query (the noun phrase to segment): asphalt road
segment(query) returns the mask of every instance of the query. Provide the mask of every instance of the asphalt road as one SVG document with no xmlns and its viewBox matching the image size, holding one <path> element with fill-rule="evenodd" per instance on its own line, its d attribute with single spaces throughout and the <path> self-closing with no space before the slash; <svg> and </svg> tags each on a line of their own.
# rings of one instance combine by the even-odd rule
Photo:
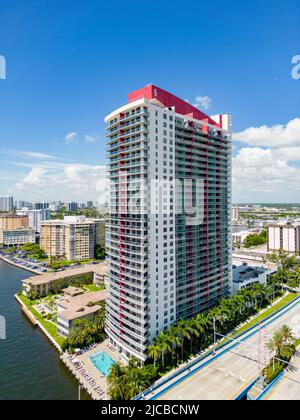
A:
<svg viewBox="0 0 300 420">
<path fill-rule="evenodd" d="M 300 337 L 300 301 L 285 313 L 282 311 L 280 317 L 276 319 L 277 315 L 268 321 L 269 325 L 262 323 L 262 329 L 260 334 L 256 328 L 254 335 L 249 336 L 249 333 L 241 338 L 245 342 L 229 350 L 218 358 L 210 358 L 210 363 L 196 372 L 195 369 L 204 363 L 203 361 L 193 368 L 191 376 L 181 380 L 180 383 L 166 391 L 161 395 L 157 394 L 163 390 L 174 381 L 172 381 L 149 396 L 148 399 L 171 400 L 233 400 L 249 385 L 258 377 L 260 371 L 269 361 L 269 353 L 264 343 L 268 342 L 275 331 L 283 325 L 286 324 L 292 327 L 296 336 Z M 261 364 L 257 363 L 260 355 Z"/>
</svg>

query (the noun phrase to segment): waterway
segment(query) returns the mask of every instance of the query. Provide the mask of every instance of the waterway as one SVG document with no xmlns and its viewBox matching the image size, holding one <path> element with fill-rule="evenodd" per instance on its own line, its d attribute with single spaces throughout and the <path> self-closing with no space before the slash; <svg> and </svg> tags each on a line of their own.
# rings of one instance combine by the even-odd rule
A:
<svg viewBox="0 0 300 420">
<path fill-rule="evenodd" d="M 60 360 L 57 353 L 41 331 L 32 325 L 22 312 L 14 296 L 22 288 L 21 280 L 33 275 L 28 272 L 12 266 L 0 260 L 0 324 L 5 317 L 6 323 L 6 340 L 0 339 L 0 400 L 78 400 L 78 384 Z M 82 394 L 82 400 L 88 397 Z"/>
</svg>

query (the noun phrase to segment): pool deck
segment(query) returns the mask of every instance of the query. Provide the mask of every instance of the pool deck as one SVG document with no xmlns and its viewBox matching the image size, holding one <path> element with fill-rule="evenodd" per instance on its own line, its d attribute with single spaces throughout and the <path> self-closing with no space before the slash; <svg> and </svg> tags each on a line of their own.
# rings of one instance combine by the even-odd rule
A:
<svg viewBox="0 0 300 420">
<path fill-rule="evenodd" d="M 93 363 L 89 358 L 100 352 L 105 352 L 116 362 L 123 363 L 117 351 L 112 351 L 109 345 L 108 339 L 91 350 L 86 352 L 82 355 L 76 356 L 76 358 L 81 364 L 84 372 L 78 370 L 75 366 L 70 359 L 70 355 L 66 353 L 61 357 L 63 361 L 71 371 L 77 379 L 81 385 L 88 393 L 94 400 L 109 400 L 108 391 L 108 387 L 106 377 L 95 367 Z M 94 389 L 87 380 L 84 375 L 86 373 L 91 376 L 97 385 L 102 389 L 103 392 L 100 396 Z"/>
</svg>

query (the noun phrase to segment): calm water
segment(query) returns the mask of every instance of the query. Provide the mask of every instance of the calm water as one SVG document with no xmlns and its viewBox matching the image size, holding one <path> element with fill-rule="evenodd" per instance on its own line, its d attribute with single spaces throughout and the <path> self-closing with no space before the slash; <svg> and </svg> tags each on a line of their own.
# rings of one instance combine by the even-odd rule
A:
<svg viewBox="0 0 300 420">
<path fill-rule="evenodd" d="M 23 314 L 13 295 L 21 289 L 21 280 L 31 276 L 28 272 L 9 265 L 0 260 L 0 314 L 6 318 L 7 326 L 7 340 L 0 340 L 0 400 L 74 400 L 78 398 L 78 385 L 61 362 L 58 355 L 41 332 L 33 326 Z"/>
</svg>

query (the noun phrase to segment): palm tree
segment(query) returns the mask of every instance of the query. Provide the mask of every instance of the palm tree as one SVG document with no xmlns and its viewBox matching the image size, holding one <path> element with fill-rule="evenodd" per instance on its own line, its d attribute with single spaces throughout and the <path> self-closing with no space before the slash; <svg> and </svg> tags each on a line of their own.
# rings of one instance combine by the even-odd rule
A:
<svg viewBox="0 0 300 420">
<path fill-rule="evenodd" d="M 208 330 L 210 326 L 210 322 L 207 315 L 203 314 L 198 314 L 195 319 L 197 324 L 199 325 L 199 328 L 204 329 L 202 330 L 206 331 Z"/>
<path fill-rule="evenodd" d="M 159 346 L 162 357 L 162 365 L 164 369 L 165 359 L 165 355 L 166 353 L 170 353 L 172 350 L 172 343 L 170 340 L 169 336 L 163 332 L 161 332 L 156 341 L 158 346 Z"/>
<path fill-rule="evenodd" d="M 154 366 L 156 366 L 156 362 L 161 355 L 161 351 L 160 346 L 156 343 L 155 343 L 150 346 L 149 346 L 148 350 L 148 354 L 149 358 L 154 360 Z"/>
<path fill-rule="evenodd" d="M 252 291 L 247 288 L 245 288 L 241 290 L 240 294 L 243 298 L 246 305 L 248 305 L 247 307 L 251 306 L 253 302 L 253 296 Z"/>
<path fill-rule="evenodd" d="M 105 310 L 101 310 L 95 317 L 94 322 L 98 330 L 101 330 L 99 331 L 103 332 L 105 328 L 105 324 L 106 320 Z"/>
<path fill-rule="evenodd" d="M 193 340 L 194 338 L 198 338 L 200 336 L 199 327 L 198 325 L 193 318 L 192 318 L 187 321 L 187 328 L 190 332 L 190 346 L 191 344 L 190 350 L 191 354 L 193 351 Z"/>
<path fill-rule="evenodd" d="M 209 316 L 213 322 L 213 318 L 220 326 L 222 328 L 225 326 L 228 321 L 229 317 L 229 312 L 226 305 L 227 305 L 227 301 L 223 300 L 220 305 L 221 306 L 210 311 L 210 315 Z"/>
<path fill-rule="evenodd" d="M 115 363 L 112 367 L 109 374 L 107 379 L 109 387 L 108 391 L 110 396 L 112 400 L 125 400 L 124 377 L 126 370 L 120 363 Z"/>
<path fill-rule="evenodd" d="M 281 284 L 280 279 L 278 275 L 279 274 L 274 274 L 269 277 L 268 284 L 272 287 L 273 291 L 277 291 L 281 289 Z"/>
<path fill-rule="evenodd" d="M 143 391 L 151 384 L 151 380 L 150 375 L 148 375 L 146 371 L 137 367 L 129 366 L 127 367 L 124 377 L 125 398 L 125 400 L 130 400 Z"/>
<path fill-rule="evenodd" d="M 73 347 L 83 347 L 85 343 L 85 340 L 86 336 L 83 329 L 79 326 L 74 326 L 76 327 L 72 328 L 69 334 L 68 341 L 69 345 Z"/>
<path fill-rule="evenodd" d="M 292 329 L 288 326 L 287 325 L 283 325 L 279 331 L 283 338 L 285 343 L 289 345 L 294 345 L 296 340 L 296 338 L 293 333 Z"/>
<path fill-rule="evenodd" d="M 180 319 L 177 323 L 178 331 L 182 338 L 182 357 L 183 359 L 184 349 L 184 340 L 186 339 L 189 341 L 193 340 L 192 339 L 193 330 L 186 320 Z"/>
<path fill-rule="evenodd" d="M 268 347 L 271 352 L 275 353 L 276 358 L 282 360 L 289 360 L 292 355 L 293 355 L 294 351 L 294 349 L 292 345 L 287 342 L 282 332 L 282 330 L 280 330 L 275 333 L 273 337 L 268 344 Z M 288 335 L 289 337 L 289 332 Z"/>
<path fill-rule="evenodd" d="M 180 328 L 177 326 L 175 325 L 171 327 L 168 332 L 170 341 L 172 342 L 172 353 L 174 354 L 176 350 L 178 347 L 182 347 L 184 341 L 181 335 L 180 334 Z"/>
<path fill-rule="evenodd" d="M 195 319 L 195 328 L 198 330 L 199 334 L 200 340 L 197 341 L 201 343 L 201 346 L 205 345 L 210 336 L 212 331 L 212 327 L 211 322 L 206 314 L 198 314 Z"/>
</svg>

